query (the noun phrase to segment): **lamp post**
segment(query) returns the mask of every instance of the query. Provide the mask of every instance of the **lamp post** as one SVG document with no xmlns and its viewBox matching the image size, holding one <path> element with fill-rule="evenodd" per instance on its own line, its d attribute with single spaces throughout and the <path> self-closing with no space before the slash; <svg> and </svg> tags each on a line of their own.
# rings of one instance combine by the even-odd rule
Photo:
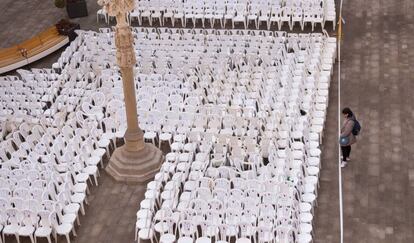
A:
<svg viewBox="0 0 414 243">
<path fill-rule="evenodd" d="M 161 151 L 153 145 L 144 143 L 143 133 L 138 124 L 137 107 L 134 80 L 134 73 L 133 69 L 136 62 L 135 52 L 133 47 L 134 41 L 131 29 L 126 20 L 126 14 L 134 9 L 134 0 L 98 0 L 98 4 L 102 6 L 110 16 L 115 16 L 117 22 L 115 35 L 116 55 L 117 63 L 120 68 L 123 85 L 127 122 L 127 129 L 124 137 L 125 145 L 116 149 L 112 155 L 106 170 L 116 181 L 137 182 L 144 182 L 150 179 L 159 169 L 163 156 Z"/>
</svg>

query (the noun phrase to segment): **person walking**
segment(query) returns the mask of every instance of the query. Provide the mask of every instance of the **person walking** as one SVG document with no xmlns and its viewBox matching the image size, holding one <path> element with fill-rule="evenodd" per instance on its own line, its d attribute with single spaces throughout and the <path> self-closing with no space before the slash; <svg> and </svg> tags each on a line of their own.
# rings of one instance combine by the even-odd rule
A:
<svg viewBox="0 0 414 243">
<path fill-rule="evenodd" d="M 342 113 L 344 117 L 344 121 L 341 129 L 340 142 L 341 149 L 342 153 L 342 159 L 341 166 L 342 168 L 346 166 L 350 159 L 349 159 L 351 151 L 351 145 L 352 145 L 357 142 L 356 137 L 354 134 L 354 128 L 356 121 L 356 119 L 353 113 L 350 108 L 347 107 L 342 110 Z"/>
</svg>

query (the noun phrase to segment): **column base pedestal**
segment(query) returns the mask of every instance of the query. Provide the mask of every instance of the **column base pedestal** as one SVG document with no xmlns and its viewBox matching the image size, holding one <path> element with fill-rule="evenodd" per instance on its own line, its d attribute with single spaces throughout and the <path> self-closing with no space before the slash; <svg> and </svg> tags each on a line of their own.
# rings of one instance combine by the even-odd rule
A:
<svg viewBox="0 0 414 243">
<path fill-rule="evenodd" d="M 159 170 L 164 156 L 160 150 L 151 144 L 145 144 L 144 148 L 138 151 L 134 152 L 129 151 L 125 149 L 125 146 L 122 146 L 116 149 L 112 155 L 108 164 L 105 170 L 110 175 L 117 181 L 124 182 L 139 183 L 143 183 L 149 181 Z"/>
</svg>

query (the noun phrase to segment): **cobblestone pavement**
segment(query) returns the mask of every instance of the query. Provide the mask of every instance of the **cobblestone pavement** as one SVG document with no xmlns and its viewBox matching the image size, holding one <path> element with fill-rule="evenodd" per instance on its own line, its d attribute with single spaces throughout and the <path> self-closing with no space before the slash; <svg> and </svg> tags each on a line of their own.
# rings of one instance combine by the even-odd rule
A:
<svg viewBox="0 0 414 243">
<path fill-rule="evenodd" d="M 414 187 L 414 154 L 412 150 L 414 143 L 413 125 L 414 111 L 413 84 L 414 70 L 409 65 L 414 62 L 414 23 L 413 18 L 414 0 L 396 0 L 392 1 L 376 0 L 346 0 L 344 4 L 344 40 L 342 50 L 342 62 L 341 105 L 351 107 L 357 115 L 363 128 L 358 144 L 353 146 L 351 163 L 343 170 L 345 242 L 390 243 L 405 243 L 414 242 Z M 78 228 L 78 237 L 71 239 L 76 243 L 112 242 L 121 243 L 133 241 L 135 217 L 139 202 L 145 190 L 145 186 L 129 185 L 115 182 L 103 171 L 98 187 L 93 187 L 89 197 L 90 203 L 86 210 L 86 216 L 80 218 L 82 226 Z M 337 73 L 335 70 L 330 92 L 330 99 L 323 147 L 321 180 L 314 224 L 315 230 L 315 243 L 339 243 L 338 175 L 337 160 L 338 156 L 337 135 L 338 92 Z M 64 10 L 55 8 L 52 1 L 38 0 L 26 1 L 0 0 L 1 15 L 0 48 L 7 47 L 29 38 L 67 16 Z M 76 19 L 83 29 L 96 29 L 107 25 L 96 23 L 96 11 L 98 7 L 95 0 L 88 0 L 89 17 Z M 58 52 L 27 67 L 48 67 L 60 57 Z M 13 238 L 9 237 L 6 242 L 14 242 Z M 30 242 L 26 239 L 20 242 Z"/>
<path fill-rule="evenodd" d="M 414 61 L 413 56 L 414 23 L 412 13 L 414 9 L 414 2 L 410 0 L 384 1 L 371 0 L 367 1 L 349 0 L 344 2 L 344 17 L 346 21 L 342 54 L 341 105 L 351 107 L 361 122 L 363 129 L 358 143 L 353 148 L 349 165 L 343 170 L 344 210 L 344 242 L 402 242 L 414 242 L 413 222 L 414 216 L 413 192 L 414 180 L 413 148 L 414 138 L 412 121 L 414 114 L 412 107 L 413 101 L 413 81 L 414 71 L 408 66 Z M 339 242 L 339 221 L 336 152 L 336 139 L 337 85 L 331 91 L 331 96 L 323 155 L 323 164 L 320 193 L 318 198 L 319 204 L 316 215 L 316 242 Z"/>
</svg>

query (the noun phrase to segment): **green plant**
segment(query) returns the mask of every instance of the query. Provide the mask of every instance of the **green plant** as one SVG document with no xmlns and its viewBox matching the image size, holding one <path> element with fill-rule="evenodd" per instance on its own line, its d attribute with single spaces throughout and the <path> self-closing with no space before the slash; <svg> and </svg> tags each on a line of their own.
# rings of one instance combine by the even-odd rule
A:
<svg viewBox="0 0 414 243">
<path fill-rule="evenodd" d="M 66 3 L 65 0 L 54 0 L 54 3 L 57 8 L 64 8 Z"/>
</svg>

